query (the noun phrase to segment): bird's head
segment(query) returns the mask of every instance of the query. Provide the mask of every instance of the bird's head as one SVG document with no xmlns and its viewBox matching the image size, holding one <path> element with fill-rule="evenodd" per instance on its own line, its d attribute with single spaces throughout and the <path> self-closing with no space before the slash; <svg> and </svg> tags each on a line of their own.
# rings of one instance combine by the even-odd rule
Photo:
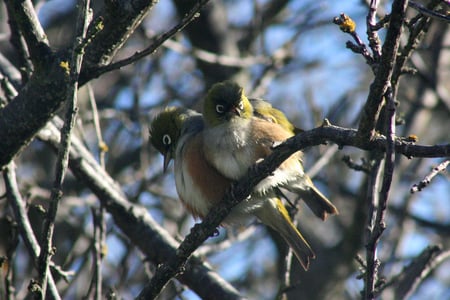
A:
<svg viewBox="0 0 450 300">
<path fill-rule="evenodd" d="M 164 156 L 164 170 L 165 172 L 171 160 L 175 158 L 175 154 L 176 146 L 180 136 L 181 131 L 185 118 L 185 109 L 177 107 L 168 107 L 154 118 L 151 123 L 149 129 L 151 144 Z"/>
<path fill-rule="evenodd" d="M 204 110 L 203 112 L 206 123 L 211 126 L 216 126 L 229 121 L 233 118 L 237 118 L 250 119 L 253 115 L 253 109 L 241 86 L 232 81 L 224 81 L 213 85 L 208 92 L 204 102 Z"/>
</svg>

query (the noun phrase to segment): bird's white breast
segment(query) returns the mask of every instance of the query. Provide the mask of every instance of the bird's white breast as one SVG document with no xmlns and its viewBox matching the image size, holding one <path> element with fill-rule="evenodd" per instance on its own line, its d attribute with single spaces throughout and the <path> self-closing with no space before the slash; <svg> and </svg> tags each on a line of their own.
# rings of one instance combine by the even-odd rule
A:
<svg viewBox="0 0 450 300">
<path fill-rule="evenodd" d="M 245 175 L 249 167 L 254 164 L 253 152 L 251 146 L 248 142 L 250 130 L 250 121 L 244 120 L 239 120 L 238 122 L 231 120 L 231 122 L 210 128 L 204 131 L 205 137 L 204 148 L 207 160 L 222 174 L 226 177 L 235 180 L 240 178 Z"/>
</svg>

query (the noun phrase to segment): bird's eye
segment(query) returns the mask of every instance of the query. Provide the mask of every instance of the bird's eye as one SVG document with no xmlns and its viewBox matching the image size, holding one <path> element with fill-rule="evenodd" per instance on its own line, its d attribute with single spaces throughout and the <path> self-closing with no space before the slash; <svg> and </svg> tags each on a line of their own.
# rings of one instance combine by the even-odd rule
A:
<svg viewBox="0 0 450 300">
<path fill-rule="evenodd" d="M 238 107 L 241 111 L 242 110 L 244 109 L 244 105 L 243 101 L 240 101 L 238 105 Z"/>
<path fill-rule="evenodd" d="M 220 114 L 223 113 L 224 113 L 225 110 L 223 105 L 219 104 L 217 104 L 216 107 L 216 112 Z"/>
<path fill-rule="evenodd" d="M 164 145 L 166 145 L 166 146 L 171 144 L 171 138 L 168 134 L 164 134 L 166 135 L 163 135 L 162 140 Z"/>
</svg>

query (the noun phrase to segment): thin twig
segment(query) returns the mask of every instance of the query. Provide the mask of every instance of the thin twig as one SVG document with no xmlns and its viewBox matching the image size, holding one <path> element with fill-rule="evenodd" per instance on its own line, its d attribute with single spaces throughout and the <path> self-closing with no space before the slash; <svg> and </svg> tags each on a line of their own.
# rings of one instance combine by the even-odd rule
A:
<svg viewBox="0 0 450 300">
<path fill-rule="evenodd" d="M 67 169 L 68 164 L 71 134 L 75 121 L 78 108 L 77 107 L 78 78 L 84 53 L 84 49 L 80 49 L 80 45 L 84 41 L 91 15 L 89 8 L 89 0 L 84 0 L 80 6 L 77 22 L 76 35 L 70 62 L 60 67 L 66 67 L 70 76 L 67 91 L 67 105 L 64 125 L 62 130 L 61 143 L 56 164 L 56 173 L 51 194 L 48 211 L 44 221 L 42 242 L 38 268 L 39 274 L 39 283 L 41 287 L 41 299 L 45 299 L 47 284 L 47 278 L 49 271 L 49 265 L 51 257 L 54 252 L 52 242 L 56 216 L 59 204 L 63 194 L 62 187 Z"/>
<path fill-rule="evenodd" d="M 105 215 L 103 204 L 99 209 L 92 208 L 91 210 L 94 222 L 94 238 L 93 257 L 94 255 L 93 264 L 93 276 L 86 297 L 88 299 L 92 298 L 98 300 L 102 299 L 102 263 L 105 251 L 104 250 L 105 245 L 104 243 L 106 236 L 105 230 L 106 226 L 104 215 Z"/>
<path fill-rule="evenodd" d="M 393 97 L 390 86 L 385 96 L 387 102 L 386 117 L 387 122 L 386 131 L 386 151 L 384 159 L 384 172 L 382 181 L 381 190 L 378 196 L 378 184 L 374 184 L 372 190 L 373 198 L 379 201 L 373 201 L 370 207 L 371 214 L 369 216 L 368 239 L 366 246 L 366 259 L 367 263 L 365 287 L 364 292 L 364 299 L 374 299 L 380 286 L 379 277 L 379 270 L 380 262 L 377 257 L 376 249 L 381 236 L 386 227 L 385 217 L 390 188 L 392 181 L 395 159 L 395 103 Z M 381 173 L 381 166 L 377 165 L 377 179 Z"/>
<path fill-rule="evenodd" d="M 383 104 L 383 98 L 389 85 L 395 64 L 402 31 L 402 27 L 406 18 L 406 11 L 408 0 L 394 0 L 392 6 L 389 27 L 387 31 L 386 38 L 382 48 L 382 55 L 380 59 L 380 63 L 377 69 L 374 80 L 370 87 L 369 95 L 362 111 L 361 118 L 359 125 L 358 132 L 361 138 L 372 139 L 376 134 L 375 130 Z"/>
<path fill-rule="evenodd" d="M 92 212 L 94 223 L 94 254 L 94 275 L 91 283 L 91 287 L 95 287 L 95 297 L 93 298 L 100 300 L 102 297 L 102 263 L 104 255 L 104 249 L 106 241 L 106 234 L 105 211 L 104 205 L 101 203 L 98 211 L 92 208 Z M 97 138 L 100 166 L 105 170 L 105 154 L 108 150 L 108 147 L 104 141 L 102 135 L 99 116 L 94 94 L 92 88 L 91 84 L 87 83 L 88 88 L 89 100 L 93 116 L 93 121 Z"/>
<path fill-rule="evenodd" d="M 415 184 L 411 187 L 410 192 L 412 193 L 419 192 L 430 184 L 432 179 L 436 176 L 441 172 L 445 171 L 445 170 L 450 163 L 450 160 L 445 160 L 437 166 L 433 168 L 431 172 L 421 181 L 417 184 Z"/>
<path fill-rule="evenodd" d="M 105 155 L 108 150 L 108 147 L 103 139 L 101 129 L 100 120 L 97 107 L 94 93 L 91 84 L 88 83 L 87 85 L 89 97 L 89 101 L 91 108 L 92 114 L 92 118 L 94 125 L 95 131 L 97 138 L 97 142 L 99 154 L 99 161 L 102 168 L 105 168 Z"/>
<path fill-rule="evenodd" d="M 379 4 L 379 0 L 371 0 L 369 7 L 369 12 L 366 19 L 367 33 L 370 48 L 371 48 L 374 61 L 378 63 L 381 56 L 381 42 L 377 30 L 378 30 L 376 18 L 376 14 Z"/>
<path fill-rule="evenodd" d="M 224 66 L 246 68 L 254 65 L 259 64 L 267 65 L 272 63 L 272 60 L 265 56 L 260 55 L 256 56 L 252 56 L 242 57 L 235 56 L 221 55 L 204 50 L 200 49 L 191 49 L 182 44 L 171 39 L 169 39 L 164 42 L 163 46 L 176 52 L 188 55 L 196 58 L 203 61 L 210 63 L 218 64 Z"/>
<path fill-rule="evenodd" d="M 333 22 L 344 32 L 350 34 L 355 42 L 347 41 L 346 47 L 352 50 L 353 52 L 361 54 L 365 59 L 367 64 L 374 70 L 376 66 L 375 62 L 373 55 L 369 51 L 367 47 L 360 37 L 356 31 L 356 23 L 346 14 L 342 13 L 339 17 L 334 17 Z"/>
<path fill-rule="evenodd" d="M 21 197 L 17 183 L 15 169 L 15 165 L 12 161 L 4 170 L 3 175 L 8 199 L 14 213 L 15 219 L 18 225 L 19 232 L 24 242 L 25 246 L 37 267 L 37 262 L 40 252 L 40 246 L 35 236 L 27 215 L 24 204 L 25 202 Z M 50 272 L 47 278 L 49 291 L 53 299 L 61 299 L 58 293 L 52 274 Z"/>
<path fill-rule="evenodd" d="M 418 46 L 424 37 L 428 29 L 431 24 L 431 18 L 424 16 L 426 15 L 419 14 L 408 22 L 407 27 L 409 30 L 409 34 L 407 42 L 402 48 L 398 56 L 393 72 L 391 82 L 393 88 L 394 94 L 394 98 L 396 98 L 396 94 L 398 90 L 400 76 L 406 72 L 411 71 L 415 72 L 416 70 L 411 70 L 407 65 L 407 61 L 411 56 L 413 52 Z M 430 7 L 434 7 L 438 5 L 439 0 L 435 0 L 429 3 Z"/>
<path fill-rule="evenodd" d="M 314 178 L 320 171 L 322 169 L 328 165 L 329 165 L 332 158 L 338 152 L 339 148 L 337 145 L 331 145 L 325 152 L 321 154 L 319 160 L 315 161 L 314 165 L 309 168 L 307 172 L 307 174 L 310 178 Z"/>
<path fill-rule="evenodd" d="M 164 42 L 182 30 L 198 16 L 199 12 L 210 0 L 201 0 L 185 15 L 181 21 L 171 29 L 163 34 L 153 39 L 152 43 L 146 49 L 137 52 L 133 55 L 125 59 L 110 64 L 106 66 L 95 69 L 91 78 L 97 77 L 103 74 L 114 70 L 119 69 L 125 66 L 133 63 L 141 59 L 157 50 Z"/>
<path fill-rule="evenodd" d="M 437 19 L 445 22 L 450 23 L 450 16 L 442 14 L 432 10 L 425 7 L 421 4 L 414 1 L 409 1 L 409 3 L 408 5 L 412 7 L 424 15 L 428 16 L 429 17 L 437 18 Z"/>
<path fill-rule="evenodd" d="M 427 277 L 434 270 L 443 262 L 450 258 L 450 250 L 443 251 L 442 246 L 436 245 L 425 248 L 422 253 L 412 260 L 410 264 L 404 267 L 397 276 L 394 276 L 387 286 L 394 286 L 394 299 L 409 299 L 412 294 Z"/>
<path fill-rule="evenodd" d="M 280 294 L 277 298 L 281 300 L 288 300 L 286 292 L 292 285 L 291 278 L 292 273 L 292 269 L 293 263 L 292 265 L 294 255 L 293 254 L 292 248 L 288 247 L 287 255 L 286 256 L 284 260 L 285 268 L 281 286 L 280 290 Z M 294 226 L 297 226 L 298 221 L 296 220 L 298 219 L 292 218 Z"/>
<path fill-rule="evenodd" d="M 372 169 L 369 182 L 368 200 L 369 206 L 369 211 L 366 232 L 366 263 L 365 278 L 363 294 L 363 299 L 374 299 L 375 295 L 374 294 L 375 286 L 378 276 L 378 268 L 380 263 L 376 255 L 376 249 L 377 241 L 374 237 L 375 227 L 376 227 L 377 211 L 379 208 L 379 193 L 378 193 L 380 185 L 382 170 L 382 159 L 377 158 Z"/>
</svg>

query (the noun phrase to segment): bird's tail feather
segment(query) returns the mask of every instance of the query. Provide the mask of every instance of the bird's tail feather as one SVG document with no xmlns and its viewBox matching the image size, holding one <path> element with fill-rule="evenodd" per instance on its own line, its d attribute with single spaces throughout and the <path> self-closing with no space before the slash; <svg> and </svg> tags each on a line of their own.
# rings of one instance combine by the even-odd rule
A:
<svg viewBox="0 0 450 300">
<path fill-rule="evenodd" d="M 306 181 L 299 185 L 291 184 L 285 187 L 290 191 L 299 195 L 302 199 L 308 206 L 313 212 L 316 216 L 323 220 L 327 219 L 328 215 L 332 215 L 339 214 L 338 209 L 333 205 L 329 199 L 325 196 L 316 188 L 308 176 L 302 179 Z"/>
<path fill-rule="evenodd" d="M 261 222 L 278 232 L 290 247 L 304 269 L 308 271 L 310 260 L 316 257 L 314 252 L 301 234 L 292 222 L 286 209 L 279 198 L 270 198 L 254 213 Z"/>
</svg>

